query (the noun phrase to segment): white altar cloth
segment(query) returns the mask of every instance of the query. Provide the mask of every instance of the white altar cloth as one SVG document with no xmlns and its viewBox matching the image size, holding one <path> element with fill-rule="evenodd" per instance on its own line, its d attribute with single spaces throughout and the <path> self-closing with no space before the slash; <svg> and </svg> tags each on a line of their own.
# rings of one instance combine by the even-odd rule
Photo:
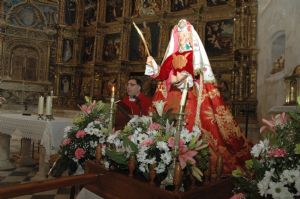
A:
<svg viewBox="0 0 300 199">
<path fill-rule="evenodd" d="M 41 144 L 45 149 L 45 153 L 44 161 L 47 162 L 52 154 L 56 153 L 62 141 L 65 127 L 71 125 L 72 119 L 69 118 L 55 117 L 55 120 L 48 121 L 42 120 L 37 120 L 38 115 L 24 116 L 20 114 L 6 113 L 0 113 L 0 132 L 9 135 L 13 135 L 18 137 L 31 139 L 34 140 L 41 140 Z"/>
<path fill-rule="evenodd" d="M 76 197 L 76 199 L 105 199 L 88 190 L 84 188 L 83 187 Z"/>
</svg>

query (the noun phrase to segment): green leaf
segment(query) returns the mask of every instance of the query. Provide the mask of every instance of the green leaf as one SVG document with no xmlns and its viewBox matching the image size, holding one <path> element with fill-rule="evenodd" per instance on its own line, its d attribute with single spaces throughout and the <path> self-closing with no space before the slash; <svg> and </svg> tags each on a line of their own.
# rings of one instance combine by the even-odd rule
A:
<svg viewBox="0 0 300 199">
<path fill-rule="evenodd" d="M 107 149 L 106 154 L 108 157 L 108 158 L 117 163 L 120 164 L 126 165 L 127 164 L 127 160 L 124 154 L 124 153 L 114 151 L 110 150 L 108 150 Z"/>
<path fill-rule="evenodd" d="M 123 143 L 125 147 L 129 146 L 134 154 L 137 154 L 138 153 L 138 149 L 137 145 L 133 143 L 133 142 L 129 140 L 127 136 L 124 136 L 123 139 Z"/>
<path fill-rule="evenodd" d="M 202 180 L 203 173 L 202 173 L 200 169 L 195 166 L 193 166 L 192 169 L 192 174 L 197 180 L 201 182 Z"/>
</svg>

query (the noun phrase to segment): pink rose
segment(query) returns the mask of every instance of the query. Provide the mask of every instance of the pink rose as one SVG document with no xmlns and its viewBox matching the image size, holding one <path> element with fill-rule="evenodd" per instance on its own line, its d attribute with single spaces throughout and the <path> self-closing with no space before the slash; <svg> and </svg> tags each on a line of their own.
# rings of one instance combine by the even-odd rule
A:
<svg viewBox="0 0 300 199">
<path fill-rule="evenodd" d="M 85 150 L 82 148 L 77 148 L 75 151 L 75 155 L 76 159 L 80 159 L 84 157 L 85 153 Z"/>
<path fill-rule="evenodd" d="M 70 144 L 71 140 L 70 138 L 67 138 L 63 140 L 63 145 L 67 145 Z"/>
<path fill-rule="evenodd" d="M 268 156 L 271 157 L 284 157 L 288 154 L 287 153 L 285 149 L 278 148 L 274 148 L 276 149 L 272 149 L 268 152 Z"/>
<path fill-rule="evenodd" d="M 79 130 L 78 132 L 77 130 L 76 137 L 77 138 L 81 138 L 85 137 L 86 133 L 84 130 Z"/>
<path fill-rule="evenodd" d="M 162 126 L 158 123 L 153 122 L 155 123 L 151 123 L 149 127 L 149 130 L 159 130 L 161 127 Z"/>
<path fill-rule="evenodd" d="M 246 199 L 245 195 L 242 193 L 236 193 L 238 194 L 234 194 L 230 199 Z"/>
<path fill-rule="evenodd" d="M 150 138 L 143 140 L 141 143 L 142 146 L 148 146 L 154 143 L 152 139 Z"/>
</svg>

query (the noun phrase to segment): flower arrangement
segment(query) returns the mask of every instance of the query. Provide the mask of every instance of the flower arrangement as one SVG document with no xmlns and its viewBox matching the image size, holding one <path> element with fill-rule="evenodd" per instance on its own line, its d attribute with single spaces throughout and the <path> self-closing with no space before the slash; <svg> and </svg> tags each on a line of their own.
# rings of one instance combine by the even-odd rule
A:
<svg viewBox="0 0 300 199">
<path fill-rule="evenodd" d="M 236 182 L 236 186 L 234 192 L 236 193 L 231 199 L 245 198 L 249 199 L 260 198 L 270 198 L 279 199 L 300 198 L 300 119 L 300 112 L 298 111 L 286 114 L 284 113 L 277 115 L 270 120 L 263 119 L 264 126 L 261 127 L 260 132 L 262 133 L 263 139 L 251 149 L 252 159 L 246 161 L 246 169 L 244 170 L 238 169 L 233 171 L 233 175 Z M 300 97 L 298 97 L 298 103 L 297 110 L 299 109 Z"/>
<path fill-rule="evenodd" d="M 73 120 L 73 126 L 69 126 L 65 128 L 64 133 L 64 139 L 60 147 L 59 154 L 60 156 L 51 170 L 51 174 L 54 176 L 59 176 L 67 169 L 69 170 L 69 174 L 73 174 L 77 169 L 80 166 L 84 167 L 84 162 L 87 160 L 95 159 L 95 154 L 96 146 L 100 143 L 104 143 L 109 135 L 108 124 L 109 105 L 106 104 L 100 101 L 96 102 L 85 96 L 86 104 L 79 106 L 79 107 L 82 112 L 76 116 Z"/>
<path fill-rule="evenodd" d="M 116 132 L 108 137 L 107 143 L 104 147 L 103 154 L 105 157 L 104 163 L 108 169 L 116 163 L 119 165 L 127 165 L 130 156 L 136 156 L 137 166 L 137 170 L 145 176 L 149 176 L 150 170 L 154 168 L 156 175 L 160 175 L 160 179 L 165 179 L 160 183 L 171 184 L 172 179 L 166 179 L 173 175 L 174 165 L 174 136 L 176 129 L 172 120 L 169 116 L 169 112 L 165 113 L 161 113 L 159 110 L 151 116 L 136 116 L 131 119 L 122 131 Z M 201 137 L 201 132 L 199 128 L 194 127 L 192 132 L 190 132 L 185 128 L 182 129 L 180 134 L 179 149 L 179 154 L 178 159 L 181 167 L 184 172 L 185 176 L 191 175 L 200 181 L 202 181 L 203 171 L 207 169 L 208 165 L 209 153 L 208 146 Z"/>
<path fill-rule="evenodd" d="M 114 131 L 109 130 L 109 120 L 108 114 L 110 113 L 109 106 L 101 102 L 92 101 L 86 97 L 86 104 L 80 106 L 82 113 L 74 118 L 73 126 L 65 128 L 64 138 L 59 152 L 60 158 L 57 160 L 50 173 L 54 176 L 60 176 L 64 170 L 69 169 L 69 174 L 73 174 L 79 166 L 84 167 L 85 161 L 95 159 L 96 149 L 100 143 L 102 155 L 101 161 L 107 169 L 129 169 L 128 163 L 133 156 L 136 160 L 136 173 L 142 173 L 146 178 L 153 169 L 160 181 L 165 186 L 172 185 L 173 181 L 175 163 L 174 159 L 178 161 L 184 174 L 184 177 L 191 176 L 201 182 L 203 176 L 203 172 L 208 168 L 209 156 L 208 144 L 202 138 L 201 130 L 195 126 L 191 133 L 185 128 L 181 129 L 180 136 L 178 154 L 174 153 L 175 140 L 174 135 L 177 130 L 174 124 L 175 118 L 170 114 L 172 110 L 162 113 L 164 103 L 158 103 L 155 105 L 157 109 L 151 116 L 134 116 L 122 130 Z"/>
</svg>

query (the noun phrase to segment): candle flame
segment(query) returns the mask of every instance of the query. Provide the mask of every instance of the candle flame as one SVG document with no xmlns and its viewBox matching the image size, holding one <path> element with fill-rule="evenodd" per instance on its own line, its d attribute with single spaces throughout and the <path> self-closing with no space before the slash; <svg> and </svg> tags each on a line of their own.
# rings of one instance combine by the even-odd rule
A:
<svg viewBox="0 0 300 199">
<path fill-rule="evenodd" d="M 116 87 L 112 86 L 112 92 L 115 92 L 115 88 Z"/>
</svg>

